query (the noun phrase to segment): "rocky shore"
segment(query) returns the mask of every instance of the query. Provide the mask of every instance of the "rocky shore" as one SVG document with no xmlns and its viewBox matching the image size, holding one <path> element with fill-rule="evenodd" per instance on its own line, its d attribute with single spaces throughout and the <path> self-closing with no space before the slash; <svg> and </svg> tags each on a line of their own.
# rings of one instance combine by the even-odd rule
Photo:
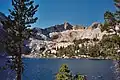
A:
<svg viewBox="0 0 120 80">
<path fill-rule="evenodd" d="M 110 60 L 114 58 L 110 57 L 101 57 L 103 56 L 97 57 L 91 57 L 86 55 L 74 56 L 70 57 L 63 55 L 62 57 L 58 57 L 54 55 L 55 56 L 50 57 L 46 56 L 47 57 L 43 56 L 38 56 L 26 55 L 22 55 L 23 58 L 43 58 L 56 59 L 84 59 L 97 60 Z"/>
</svg>

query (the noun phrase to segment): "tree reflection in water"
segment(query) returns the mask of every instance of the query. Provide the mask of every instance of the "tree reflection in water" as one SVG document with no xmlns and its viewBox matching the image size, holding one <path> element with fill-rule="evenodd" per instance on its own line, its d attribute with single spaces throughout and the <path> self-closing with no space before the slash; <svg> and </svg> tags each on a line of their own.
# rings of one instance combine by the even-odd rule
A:
<svg viewBox="0 0 120 80">
<path fill-rule="evenodd" d="M 120 61 L 113 61 L 114 67 L 115 80 L 120 80 Z"/>
</svg>

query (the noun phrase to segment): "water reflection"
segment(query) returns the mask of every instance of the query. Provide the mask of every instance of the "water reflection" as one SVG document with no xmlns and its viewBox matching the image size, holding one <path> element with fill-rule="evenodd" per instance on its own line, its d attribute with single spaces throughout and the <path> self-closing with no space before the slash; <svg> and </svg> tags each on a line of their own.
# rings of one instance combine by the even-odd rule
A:
<svg viewBox="0 0 120 80">
<path fill-rule="evenodd" d="M 14 80 L 15 78 L 15 71 L 10 69 L 11 68 L 8 68 L 4 70 L 1 69 L 0 72 L 0 80 Z M 0 57 L 0 67 L 5 67 L 8 60 L 8 58 L 7 58 L 4 56 L 5 57 L 1 56 Z"/>
<path fill-rule="evenodd" d="M 60 66 L 65 63 L 68 64 L 69 67 L 73 74 L 75 74 L 79 72 L 84 75 L 86 75 L 88 80 L 120 80 L 120 61 L 104 60 L 88 60 L 80 59 L 82 60 L 76 59 L 24 59 L 25 69 L 23 75 L 23 79 L 21 80 L 55 80 L 54 77 L 55 79 L 55 74 L 56 74 Z M 9 70 L 5 71 L 0 72 L 0 80 L 13 80 L 14 74 L 16 74 L 12 71 Z M 4 65 L 3 64 L 6 60 L 2 58 L 0 58 L 0 66 Z M 109 67 L 113 66 L 112 67 L 112 68 Z"/>
<path fill-rule="evenodd" d="M 63 64 L 68 64 L 69 68 L 72 72 L 74 74 L 75 74 L 79 73 L 87 76 L 87 80 L 114 80 L 114 78 L 113 67 L 112 69 L 109 67 L 113 66 L 113 61 L 111 60 L 94 60 L 78 59 L 24 59 L 24 61 L 26 65 L 25 70 L 24 72 L 25 76 L 29 77 L 29 80 L 55 80 L 55 75 L 58 71 L 59 67 Z M 27 80 L 27 78 L 23 76 L 23 80 Z"/>
<path fill-rule="evenodd" d="M 114 67 L 113 66 L 114 70 L 113 68 L 115 76 L 115 80 L 120 80 L 120 61 L 113 61 Z"/>
</svg>

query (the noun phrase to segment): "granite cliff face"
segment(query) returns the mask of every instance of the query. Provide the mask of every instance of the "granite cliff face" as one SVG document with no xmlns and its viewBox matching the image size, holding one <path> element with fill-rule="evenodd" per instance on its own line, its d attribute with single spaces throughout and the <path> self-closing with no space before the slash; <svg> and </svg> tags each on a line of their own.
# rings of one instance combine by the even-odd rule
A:
<svg viewBox="0 0 120 80">
<path fill-rule="evenodd" d="M 34 34 L 35 34 L 32 38 L 40 40 L 47 40 L 60 42 L 65 41 L 73 41 L 74 39 L 78 39 L 77 40 L 86 38 L 91 39 L 96 38 L 101 39 L 102 37 L 102 33 L 100 29 L 101 25 L 101 24 L 96 22 L 91 25 L 92 26 L 86 27 L 80 26 L 78 25 L 74 26 L 66 22 L 64 24 L 52 26 L 48 28 L 43 29 L 39 28 L 33 28 L 33 30 Z"/>
<path fill-rule="evenodd" d="M 56 49 L 62 47 L 66 47 L 70 45 L 74 45 L 73 41 L 75 40 L 84 39 L 93 39 L 95 38 L 100 40 L 105 33 L 100 31 L 101 24 L 97 22 L 93 23 L 91 26 L 87 27 L 76 25 L 75 26 L 70 24 L 71 23 L 65 22 L 62 24 L 53 26 L 43 29 L 39 28 L 35 28 L 31 29 L 33 30 L 33 35 L 31 35 L 30 39 L 30 43 L 27 44 L 31 50 L 32 55 L 31 53 L 30 55 L 35 56 L 39 54 L 40 53 L 44 54 L 45 53 L 47 52 L 45 51 L 49 51 L 53 53 L 56 53 Z M 1 22 L 2 21 L 6 20 L 8 18 L 2 13 L 0 13 L 0 38 L 1 36 L 0 40 L 5 40 L 5 32 L 3 28 L 3 26 Z"/>
<path fill-rule="evenodd" d="M 60 32 L 68 30 L 71 30 L 73 26 L 70 24 L 66 22 L 63 24 L 57 25 L 49 27 L 44 29 L 38 28 L 33 28 L 33 34 L 34 32 L 35 36 L 33 36 L 33 38 L 41 40 L 51 40 L 50 35 L 49 34 L 53 32 Z"/>
<path fill-rule="evenodd" d="M 50 33 L 50 36 L 53 41 L 60 42 L 72 42 L 73 40 L 86 39 L 84 38 L 91 39 L 95 39 L 93 38 L 101 39 L 103 35 L 103 34 L 100 29 L 101 25 L 100 23 L 94 23 L 89 27 L 83 28 L 85 27 L 81 28 L 82 27 L 75 29 L 75 28 L 74 26 L 72 30 L 68 30 L 60 32 L 54 32 Z"/>
<path fill-rule="evenodd" d="M 76 25 L 78 26 L 73 26 L 71 25 L 68 23 L 66 23 L 70 25 L 67 26 L 68 27 L 67 29 L 65 24 L 65 23 L 58 26 L 59 27 L 55 26 L 48 28 L 44 29 L 36 28 L 38 29 L 34 28 L 34 29 L 38 31 L 36 31 L 36 36 L 35 36 L 31 38 L 30 37 L 31 43 L 29 45 L 32 50 L 31 53 L 32 53 L 31 56 L 35 56 L 34 57 L 39 55 L 40 56 L 44 55 L 44 53 L 47 53 L 45 52 L 50 51 L 52 53 L 56 53 L 57 48 L 71 46 L 69 45 L 74 45 L 74 41 L 73 43 L 74 40 L 87 39 L 91 40 L 95 38 L 99 40 L 101 40 L 103 35 L 105 34 L 105 32 L 101 32 L 101 28 L 100 30 L 102 24 L 101 24 L 97 22 L 93 23 L 91 26 L 87 27 L 80 26 Z M 44 37 L 42 36 L 41 38 L 41 35 L 44 35 Z M 37 38 L 35 37 L 39 37 L 39 39 Z M 30 55 L 29 56 L 30 58 Z"/>
</svg>

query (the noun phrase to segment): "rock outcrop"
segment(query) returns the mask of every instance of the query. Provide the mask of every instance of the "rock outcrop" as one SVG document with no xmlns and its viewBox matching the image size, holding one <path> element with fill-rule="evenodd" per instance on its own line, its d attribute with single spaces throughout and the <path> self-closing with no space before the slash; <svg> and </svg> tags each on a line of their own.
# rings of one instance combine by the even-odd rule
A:
<svg viewBox="0 0 120 80">
<path fill-rule="evenodd" d="M 27 44 L 27 47 L 30 47 L 26 49 L 29 49 L 30 48 L 32 54 L 30 54 L 31 56 L 42 53 L 43 54 L 47 52 L 45 51 L 51 51 L 49 52 L 54 53 L 57 51 L 54 51 L 58 48 L 62 47 L 66 47 L 70 45 L 74 45 L 73 41 L 75 40 L 84 39 L 93 39 L 95 38 L 100 40 L 105 33 L 101 32 L 100 28 L 101 26 L 101 24 L 96 22 L 92 24 L 92 25 L 88 27 L 80 26 L 78 25 L 74 26 L 67 22 L 64 22 L 63 24 L 52 26 L 44 29 L 38 28 L 33 28 L 33 33 L 30 38 L 31 39 L 27 42 L 31 42 Z M 0 13 L 0 41 L 5 40 L 5 32 L 3 28 L 3 26 L 1 22 L 2 21 L 7 20 L 7 17 L 2 13 Z"/>
<path fill-rule="evenodd" d="M 93 23 L 90 27 L 86 28 L 82 28 L 70 30 L 68 30 L 60 32 L 54 32 L 50 33 L 50 37 L 51 37 L 53 41 L 60 42 L 72 42 L 73 40 L 86 39 L 84 38 L 91 39 L 95 39 L 93 38 L 102 39 L 102 37 L 104 33 L 101 32 L 100 28 L 101 24 L 99 23 Z"/>
<path fill-rule="evenodd" d="M 101 32 L 101 24 L 96 22 L 94 23 L 90 26 L 89 27 L 79 26 L 73 26 L 67 23 L 62 24 L 57 26 L 56 28 L 56 26 L 44 29 L 36 28 L 37 29 L 33 28 L 36 30 L 37 30 L 37 34 L 36 34 L 37 36 L 41 36 L 43 34 L 46 38 L 47 39 L 43 39 L 39 38 L 40 39 L 35 38 L 36 36 L 32 38 L 31 39 L 31 43 L 29 45 L 32 50 L 31 53 L 33 53 L 33 55 L 37 54 L 36 55 L 41 53 L 43 55 L 48 51 L 50 51 L 52 53 L 56 53 L 57 48 L 66 47 L 70 45 L 74 45 L 74 41 L 73 43 L 74 40 L 85 39 L 93 40 L 95 38 L 99 40 L 101 40 L 103 35 L 105 34 L 105 32 Z M 38 34 L 39 32 L 39 35 Z"/>
<path fill-rule="evenodd" d="M 33 37 L 40 40 L 50 40 L 50 35 L 49 34 L 53 32 L 60 32 L 68 30 L 70 30 L 74 27 L 72 25 L 66 22 L 63 24 L 57 25 L 49 27 L 44 29 L 38 28 L 33 28 L 33 32 L 35 35 Z"/>
</svg>

